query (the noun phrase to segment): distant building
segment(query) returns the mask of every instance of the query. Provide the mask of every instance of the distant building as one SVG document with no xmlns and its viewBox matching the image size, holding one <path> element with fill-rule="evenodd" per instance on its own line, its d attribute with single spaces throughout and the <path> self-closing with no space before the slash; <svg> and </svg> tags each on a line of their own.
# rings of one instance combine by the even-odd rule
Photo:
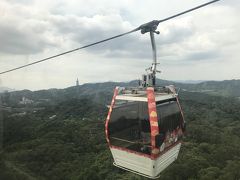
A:
<svg viewBox="0 0 240 180">
<path fill-rule="evenodd" d="M 50 102 L 50 99 L 40 99 L 37 101 L 42 102 Z"/>
<path fill-rule="evenodd" d="M 57 117 L 57 115 L 53 115 L 49 117 L 49 119 L 53 119 Z"/>
<path fill-rule="evenodd" d="M 21 112 L 19 113 L 15 113 L 9 116 L 13 117 L 20 116 L 24 116 L 28 113 L 26 112 Z"/>
<path fill-rule="evenodd" d="M 18 103 L 20 104 L 24 104 L 24 105 L 28 104 L 32 104 L 33 102 L 33 100 L 31 100 L 25 97 L 22 97 L 22 100 Z"/>
<path fill-rule="evenodd" d="M 79 82 L 78 77 L 76 81 L 76 86 L 79 86 Z"/>
</svg>

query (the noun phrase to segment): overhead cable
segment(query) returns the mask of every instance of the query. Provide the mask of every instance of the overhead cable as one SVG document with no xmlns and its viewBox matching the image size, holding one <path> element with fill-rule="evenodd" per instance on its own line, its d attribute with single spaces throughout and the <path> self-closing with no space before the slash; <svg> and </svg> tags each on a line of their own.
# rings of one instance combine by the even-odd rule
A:
<svg viewBox="0 0 240 180">
<path fill-rule="evenodd" d="M 190 12 L 198 9 L 208 5 L 216 2 L 221 0 L 214 0 L 201 5 L 200 5 L 190 9 L 174 15 L 163 19 L 161 20 L 154 20 L 145 24 L 142 25 L 137 28 L 127 32 L 101 40 L 87 45 L 67 51 L 39 60 L 35 61 L 31 63 L 27 64 L 11 69 L 1 72 L 0 71 L 0 75 L 20 69 L 36 64 L 49 60 L 54 58 L 68 54 L 73 52 L 87 48 L 101 43 L 115 39 L 132 33 L 140 30 L 143 34 L 150 31 L 155 31 L 159 23 L 165 22 L 166 21 L 177 17 Z"/>
</svg>

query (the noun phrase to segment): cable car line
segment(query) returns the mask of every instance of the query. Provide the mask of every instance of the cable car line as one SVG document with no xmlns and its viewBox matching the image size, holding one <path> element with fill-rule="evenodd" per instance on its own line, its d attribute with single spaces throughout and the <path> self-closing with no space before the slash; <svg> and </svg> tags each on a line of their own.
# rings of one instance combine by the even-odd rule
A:
<svg viewBox="0 0 240 180">
<path fill-rule="evenodd" d="M 152 65 L 142 77 L 138 87 L 116 87 L 114 91 L 111 103 L 105 123 L 105 134 L 107 142 L 113 158 L 113 165 L 117 167 L 148 178 L 155 179 L 159 178 L 161 172 L 177 159 L 183 140 L 186 128 L 186 123 L 182 109 L 178 98 L 178 94 L 174 85 L 163 86 L 163 87 L 156 85 L 156 73 L 160 71 L 157 70 L 157 52 L 154 34 L 159 34 L 157 27 L 160 23 L 184 14 L 218 1 L 220 0 L 215 0 L 161 20 L 154 20 L 142 25 L 138 28 L 142 34 L 149 33 L 150 37 L 153 55 L 153 60 Z M 125 103 L 120 106 L 118 105 L 123 102 Z"/>
<path fill-rule="evenodd" d="M 105 123 L 105 134 L 108 145 L 113 157 L 114 162 L 113 163 L 115 166 L 142 176 L 154 179 L 160 177 L 160 173 L 178 158 L 178 156 L 182 143 L 182 139 L 186 129 L 186 124 L 181 106 L 178 98 L 178 94 L 175 87 L 171 85 L 161 87 L 155 84 L 157 70 L 156 68 L 157 64 L 156 43 L 155 45 L 154 33 L 159 34 L 157 30 L 159 23 L 169 20 L 200 8 L 221 0 L 214 0 L 209 2 L 161 20 L 154 20 L 144 24 L 133 30 L 114 36 L 74 49 L 52 56 L 12 69 L 0 73 L 3 74 L 61 56 L 105 42 L 140 30 L 142 34 L 149 33 L 151 41 L 153 56 L 153 61 L 152 66 L 148 69 L 147 74 L 144 74 L 141 82 L 138 87 L 116 87 L 114 91 L 111 103 Z"/>
<path fill-rule="evenodd" d="M 29 66 L 43 62 L 57 57 L 62 56 L 66 54 L 67 54 L 83 49 L 99 44 L 113 39 L 118 38 L 120 37 L 131 33 L 137 31 L 137 29 L 134 29 L 134 30 L 121 34 L 115 36 L 99 41 L 86 45 L 85 45 L 81 47 L 70 50 L 59 54 L 48 57 L 31 63 L 21 66 L 11 69 L 6 71 L 0 72 L 0 74 L 3 74 L 13 71 L 24 68 L 28 66 Z"/>
<path fill-rule="evenodd" d="M 159 20 L 159 23 L 169 20 L 182 15 L 198 9 L 208 5 L 214 3 L 218 1 L 221 1 L 219 0 L 215 0 L 211 1 L 207 3 L 197 6 L 193 8 L 180 13 L 169 17 L 161 20 Z"/>
<path fill-rule="evenodd" d="M 209 2 L 208 2 L 190 9 L 177 14 L 166 18 L 161 20 L 154 20 L 152 21 L 139 26 L 139 27 L 132 30 L 115 36 L 108 38 L 92 43 L 85 45 L 81 47 L 77 48 L 55 55 L 39 60 L 11 69 L 4 71 L 0 72 L 0 75 L 3 74 L 7 73 L 20 69 L 36 64 L 52 59 L 67 54 L 80 50 L 96 45 L 101 43 L 115 39 L 132 33 L 137 31 L 141 30 L 142 35 L 143 34 L 147 32 L 151 32 L 150 33 L 154 32 L 158 34 L 160 33 L 158 32 L 156 32 L 157 26 L 161 23 L 166 21 L 177 17 L 190 12 L 198 9 L 208 5 L 216 2 L 221 0 L 214 0 Z M 157 72 L 156 68 L 155 67 L 154 71 Z"/>
</svg>

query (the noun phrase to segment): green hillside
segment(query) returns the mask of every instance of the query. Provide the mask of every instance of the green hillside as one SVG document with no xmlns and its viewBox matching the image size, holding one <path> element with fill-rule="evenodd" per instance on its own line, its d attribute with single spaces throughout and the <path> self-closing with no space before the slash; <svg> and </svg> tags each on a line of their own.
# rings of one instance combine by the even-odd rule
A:
<svg viewBox="0 0 240 180">
<path fill-rule="evenodd" d="M 196 84 L 178 84 L 180 87 L 190 91 L 202 92 L 214 95 L 229 96 L 236 97 L 240 97 L 240 80 L 227 80 L 223 81 L 208 81 Z"/>
<path fill-rule="evenodd" d="M 107 112 L 106 104 L 110 101 L 113 87 L 117 85 L 128 85 L 126 84 L 108 82 L 110 83 L 88 84 L 77 87 L 72 87 L 60 90 L 54 89 L 34 92 L 28 91 L 23 91 L 6 94 L 2 94 L 1 100 L 4 105 L 1 112 L 4 126 L 3 143 L 3 148 L 0 154 L 0 179 L 7 180 L 29 180 L 33 179 L 42 180 L 53 180 L 112 179 L 146 179 L 137 175 L 115 168 L 112 164 L 112 157 L 105 140 L 104 131 L 104 122 Z M 215 96 L 204 93 L 184 91 L 180 91 L 180 97 L 186 120 L 188 124 L 183 146 L 180 152 L 178 160 L 163 172 L 160 179 L 163 180 L 181 180 L 192 179 L 210 180 L 214 179 L 227 180 L 236 180 L 240 179 L 240 107 L 240 103 L 235 97 Z M 21 100 L 23 93 L 28 98 L 35 100 L 32 104 L 20 105 L 14 98 Z M 48 101 L 42 101 L 38 103 L 39 99 L 51 99 Z M 10 105 L 14 107 L 10 110 L 5 107 Z"/>
<path fill-rule="evenodd" d="M 109 102 L 109 96 L 113 91 L 113 89 L 117 86 L 127 87 L 132 86 L 138 86 L 138 80 L 127 82 L 115 82 L 93 83 L 89 83 L 81 85 L 77 87 L 76 86 L 70 87 L 63 89 L 53 89 L 34 91 L 26 90 L 10 92 L 0 93 L 2 95 L 4 102 L 6 102 L 12 106 L 16 105 L 21 100 L 23 96 L 34 101 L 42 102 L 46 103 L 48 99 L 52 104 L 56 103 L 73 98 L 79 98 L 88 97 L 97 101 L 102 102 L 104 101 L 105 103 Z M 197 84 L 191 84 L 181 83 L 170 81 L 157 79 L 157 85 L 164 86 L 172 84 L 181 89 L 181 91 L 196 92 L 200 92 L 212 95 L 216 95 L 232 97 L 240 97 L 240 80 L 211 81 L 202 82 Z"/>
</svg>

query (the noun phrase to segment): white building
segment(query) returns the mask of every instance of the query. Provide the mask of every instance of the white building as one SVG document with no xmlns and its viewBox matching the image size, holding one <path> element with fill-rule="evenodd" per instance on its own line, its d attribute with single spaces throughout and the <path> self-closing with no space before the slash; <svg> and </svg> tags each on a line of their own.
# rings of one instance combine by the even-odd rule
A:
<svg viewBox="0 0 240 180">
<path fill-rule="evenodd" d="M 22 100 L 18 103 L 20 104 L 24 104 L 24 105 L 28 104 L 32 104 L 34 101 L 29 99 L 25 97 L 22 97 Z"/>
</svg>

